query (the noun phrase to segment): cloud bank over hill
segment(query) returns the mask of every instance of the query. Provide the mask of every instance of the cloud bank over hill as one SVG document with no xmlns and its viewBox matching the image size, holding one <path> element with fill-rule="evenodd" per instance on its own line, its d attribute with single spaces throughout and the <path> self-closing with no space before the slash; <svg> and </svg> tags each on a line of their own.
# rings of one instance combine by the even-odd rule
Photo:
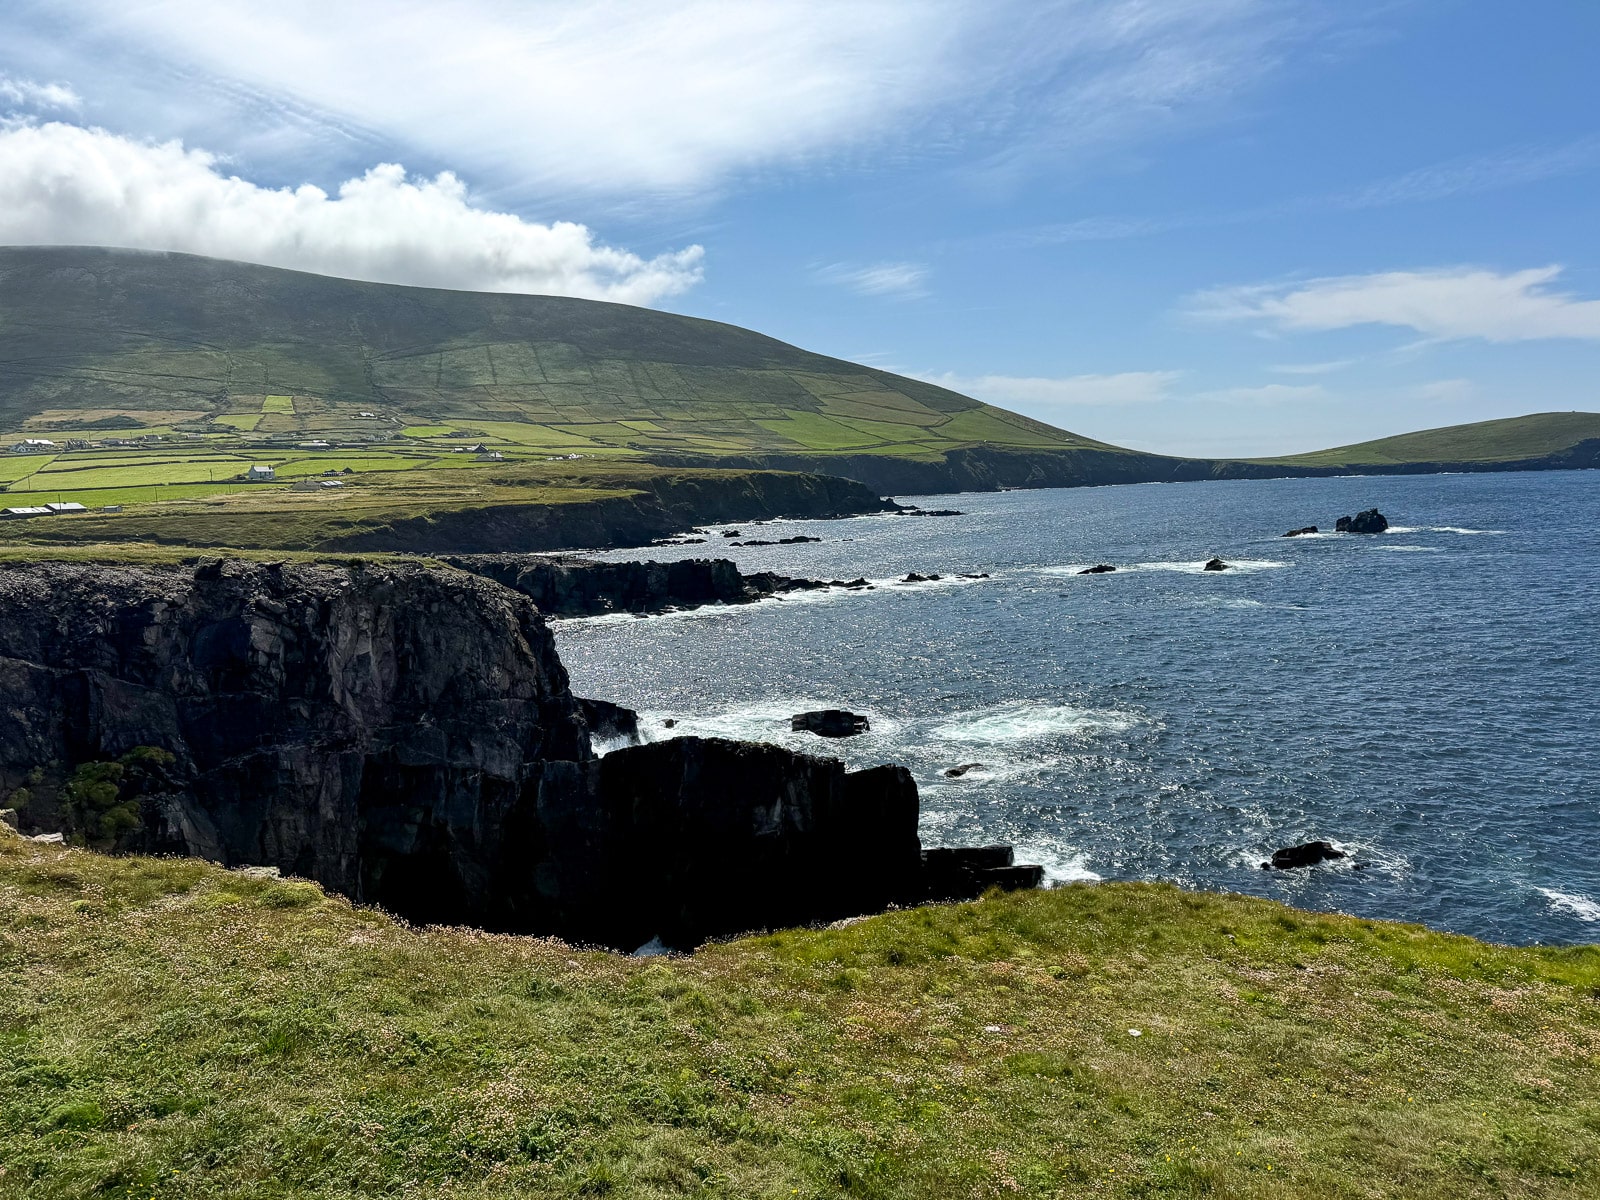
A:
<svg viewBox="0 0 1600 1200">
<path fill-rule="evenodd" d="M 1303 283 L 1254 285 L 1210 290 L 1192 298 L 1191 311 L 1197 316 L 1220 320 L 1254 321 L 1282 332 L 1319 332 L 1373 324 L 1407 328 L 1437 340 L 1480 339 L 1493 343 L 1558 338 L 1600 340 L 1600 300 L 1584 300 L 1550 289 L 1564 268 L 1554 265 L 1502 273 L 1479 267 L 1450 267 L 1392 271 L 1308 280 Z"/>
<path fill-rule="evenodd" d="M 134 248 L 176 250 L 363 280 L 471 290 L 542 293 L 646 304 L 685 290 L 700 280 L 703 251 L 697 244 L 650 258 L 597 243 L 587 226 L 570 222 L 541 223 L 475 206 L 463 182 L 448 172 L 429 178 L 410 178 L 402 166 L 386 162 L 342 183 L 333 196 L 316 186 L 270 189 L 224 173 L 216 156 L 172 142 L 152 144 L 73 124 L 14 122 L 0 128 L 0 244 L 111 244 Z"/>
</svg>

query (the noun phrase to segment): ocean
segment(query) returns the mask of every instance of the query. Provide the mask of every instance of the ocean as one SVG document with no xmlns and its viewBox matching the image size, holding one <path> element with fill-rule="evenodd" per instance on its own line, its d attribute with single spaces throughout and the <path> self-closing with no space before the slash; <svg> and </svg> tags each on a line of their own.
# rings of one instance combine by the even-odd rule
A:
<svg viewBox="0 0 1600 1200">
<path fill-rule="evenodd" d="M 852 768 L 893 761 L 911 768 L 921 789 L 924 845 L 1015 843 L 1020 860 L 1044 863 L 1051 881 L 1134 879 L 1269 896 L 1303 907 L 1395 919 L 1515 944 L 1600 941 L 1600 471 L 1135 485 L 899 499 L 964 515 L 777 522 L 741 527 L 751 537 L 820 536 L 820 544 L 742 548 L 713 533 L 706 545 L 609 552 L 607 558 L 732 557 L 743 570 L 874 580 L 873 591 L 818 593 L 643 619 L 610 616 L 554 623 L 575 691 L 639 709 L 649 738 L 696 734 L 749 738 L 843 759 Z M 870 733 L 837 742 L 788 731 L 791 714 L 840 706 L 870 717 Z M 1350 858 L 1290 873 L 1259 869 L 1273 849 L 1311 839 L 1333 840 Z M 1384 535 L 1279 536 L 1374 506 L 1392 522 Z M 936 583 L 898 583 L 909 572 L 946 576 Z M 1097 562 L 1118 566 L 1112 574 L 1078 575 Z M 1221 573 L 1200 569 L 1214 555 L 1232 565 Z M 943 771 L 977 763 L 958 779 Z"/>
</svg>

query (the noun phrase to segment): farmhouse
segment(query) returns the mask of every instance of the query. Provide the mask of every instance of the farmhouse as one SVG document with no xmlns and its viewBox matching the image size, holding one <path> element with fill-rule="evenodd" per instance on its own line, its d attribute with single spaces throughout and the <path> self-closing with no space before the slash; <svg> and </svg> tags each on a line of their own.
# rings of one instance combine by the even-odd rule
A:
<svg viewBox="0 0 1600 1200">
<path fill-rule="evenodd" d="M 46 439 L 30 439 L 23 439 L 11 447 L 11 452 L 17 454 L 45 453 L 54 451 L 56 445 L 53 441 Z"/>
<path fill-rule="evenodd" d="M 258 482 L 271 481 L 275 479 L 275 469 L 270 466 L 257 464 L 249 467 L 244 476 L 247 481 Z"/>
</svg>

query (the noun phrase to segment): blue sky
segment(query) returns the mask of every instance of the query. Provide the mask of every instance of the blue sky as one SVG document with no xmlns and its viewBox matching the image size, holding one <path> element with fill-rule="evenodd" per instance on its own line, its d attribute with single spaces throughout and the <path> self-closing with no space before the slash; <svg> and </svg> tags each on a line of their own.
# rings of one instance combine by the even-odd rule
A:
<svg viewBox="0 0 1600 1200">
<path fill-rule="evenodd" d="M 1563 0 L 1514 8 L 1464 0 L 738 0 L 486 0 L 252 4 L 236 0 L 11 0 L 0 14 L 0 243 L 108 243 L 174 248 L 392 282 L 581 295 L 648 304 L 752 327 L 809 348 L 928 378 L 1103 440 L 1174 454 L 1289 453 L 1412 429 L 1543 410 L 1600 408 L 1600 211 L 1600 4 Z"/>
</svg>

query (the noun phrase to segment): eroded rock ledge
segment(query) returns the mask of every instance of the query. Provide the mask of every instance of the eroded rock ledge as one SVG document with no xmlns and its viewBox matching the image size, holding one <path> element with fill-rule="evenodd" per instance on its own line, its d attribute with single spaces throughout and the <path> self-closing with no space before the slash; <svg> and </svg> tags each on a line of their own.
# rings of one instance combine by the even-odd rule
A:
<svg viewBox="0 0 1600 1200">
<path fill-rule="evenodd" d="M 648 561 L 610 562 L 579 557 L 520 554 L 438 556 L 441 562 L 489 578 L 532 599 L 546 617 L 592 616 L 615 612 L 656 613 L 711 604 L 741 604 L 788 593 L 831 588 L 864 588 L 870 586 L 865 579 L 825 581 L 791 577 L 769 572 L 745 574 L 729 559 L 686 559 L 668 562 Z"/>
<path fill-rule="evenodd" d="M 654 938 L 682 948 L 721 934 L 828 919 L 934 898 L 984 889 L 1037 882 L 1038 874 L 925 862 L 916 834 L 918 799 L 913 778 L 899 766 L 849 773 L 837 761 L 719 739 L 685 738 L 594 755 L 589 733 L 626 728 L 626 710 L 574 698 L 541 613 L 529 597 L 480 577 L 416 565 L 274 565 L 217 559 L 170 568 L 48 563 L 0 565 L 0 787 L 29 792 L 20 818 L 29 832 L 58 827 L 100 849 L 199 855 L 229 865 L 270 865 L 415 920 L 460 922 L 632 948 Z M 86 763 L 133 761 L 114 800 L 127 821 L 72 792 L 72 776 Z"/>
</svg>

